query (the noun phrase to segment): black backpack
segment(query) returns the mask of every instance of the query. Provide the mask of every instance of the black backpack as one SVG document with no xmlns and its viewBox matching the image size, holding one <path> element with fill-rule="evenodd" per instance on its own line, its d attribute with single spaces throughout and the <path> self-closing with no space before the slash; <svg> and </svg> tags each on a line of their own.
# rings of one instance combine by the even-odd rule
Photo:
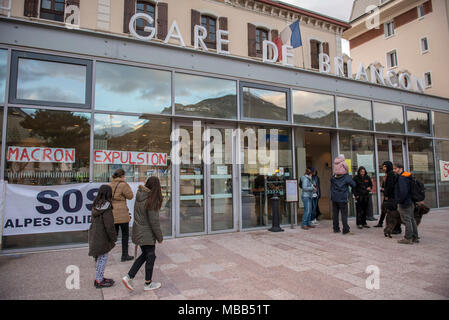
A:
<svg viewBox="0 0 449 320">
<path fill-rule="evenodd" d="M 411 197 L 413 202 L 419 202 L 424 201 L 425 197 L 425 188 L 424 184 L 413 176 L 409 176 L 410 181 Z"/>
</svg>

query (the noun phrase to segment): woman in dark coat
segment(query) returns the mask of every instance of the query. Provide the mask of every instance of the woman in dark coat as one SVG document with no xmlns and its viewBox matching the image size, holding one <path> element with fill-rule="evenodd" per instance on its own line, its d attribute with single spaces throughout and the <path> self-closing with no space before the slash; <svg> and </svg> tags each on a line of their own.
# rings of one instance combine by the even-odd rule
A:
<svg viewBox="0 0 449 320">
<path fill-rule="evenodd" d="M 152 278 L 154 263 L 156 258 L 155 253 L 155 247 L 156 241 L 161 244 L 163 240 L 163 235 L 160 227 L 159 216 L 159 211 L 162 205 L 163 199 L 160 183 L 158 177 L 150 176 L 144 186 L 139 186 L 136 197 L 134 209 L 134 221 L 132 233 L 132 242 L 140 246 L 142 253 L 136 260 L 126 276 L 122 278 L 123 285 L 130 290 L 134 290 L 132 281 L 141 266 L 145 263 L 145 282 L 144 291 L 158 289 L 162 284 L 157 282 L 152 282 Z"/>
<path fill-rule="evenodd" d="M 88 233 L 89 252 L 88 255 L 94 257 L 96 261 L 96 279 L 94 283 L 96 288 L 111 287 L 114 283 L 114 281 L 103 277 L 108 257 L 108 252 L 112 250 L 117 240 L 117 235 L 115 230 L 113 213 L 112 212 L 112 190 L 110 186 L 106 185 L 102 185 L 99 189 L 98 193 L 92 205 L 91 224 Z"/>
<path fill-rule="evenodd" d="M 367 217 L 369 201 L 370 193 L 372 189 L 373 185 L 370 177 L 367 175 L 365 167 L 361 166 L 358 170 L 357 175 L 353 179 L 356 184 L 355 188 L 352 190 L 356 200 L 356 209 L 357 213 L 356 220 L 357 227 L 361 229 L 365 227 L 366 228 L 370 228 L 367 224 Z"/>
</svg>

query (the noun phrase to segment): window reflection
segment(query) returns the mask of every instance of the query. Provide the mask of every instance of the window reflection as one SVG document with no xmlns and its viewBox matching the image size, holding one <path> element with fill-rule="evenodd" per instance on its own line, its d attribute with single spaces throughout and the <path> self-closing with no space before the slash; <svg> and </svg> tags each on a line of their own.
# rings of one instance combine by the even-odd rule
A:
<svg viewBox="0 0 449 320">
<path fill-rule="evenodd" d="M 402 107 L 398 106 L 380 103 L 374 103 L 374 114 L 376 126 L 376 131 L 389 132 L 395 132 L 404 133 L 404 118 L 403 111 Z"/>
<path fill-rule="evenodd" d="M 246 118 L 252 118 L 272 120 L 278 120 L 287 121 L 287 95 L 285 92 L 273 91 L 268 90 L 245 87 L 243 89 L 243 116 Z"/>
<path fill-rule="evenodd" d="M 363 130 L 373 130 L 372 118 L 371 103 L 368 101 L 352 99 L 349 98 L 337 97 L 337 101 L 338 119 L 339 127 L 344 128 L 349 128 Z"/>
<path fill-rule="evenodd" d="M 7 65 L 8 51 L 6 50 L 0 50 L 0 103 L 3 103 L 5 98 L 5 94 L 6 78 Z"/>
<path fill-rule="evenodd" d="M 434 112 L 432 117 L 433 121 L 433 126 L 434 134 L 436 137 L 443 138 L 449 138 L 449 125 L 448 127 L 449 121 L 449 113 L 435 112 Z"/>
<path fill-rule="evenodd" d="M 407 120 L 408 132 L 417 133 L 429 134 L 430 132 L 429 119 L 429 114 L 425 112 L 420 112 L 407 110 Z"/>
<path fill-rule="evenodd" d="M 142 68 L 122 65 L 109 63 L 96 62 L 95 108 L 99 110 L 144 113 L 171 114 L 171 72 Z"/>
<path fill-rule="evenodd" d="M 335 127 L 335 118 L 334 97 L 329 95 L 320 94 L 303 91 L 295 91 L 293 93 L 293 99 L 294 121 L 297 123 L 309 124 L 330 127 Z"/>
<path fill-rule="evenodd" d="M 237 115 L 236 88 L 236 82 L 234 81 L 182 74 L 177 73 L 175 77 L 175 113 L 179 115 L 201 116 L 206 117 L 230 119 L 235 119 Z"/>
<path fill-rule="evenodd" d="M 19 58 L 18 65 L 17 93 L 15 98 L 24 100 L 47 101 L 52 101 L 56 102 L 86 104 L 86 74 L 87 70 L 86 66 L 30 59 L 26 58 Z"/>
<path fill-rule="evenodd" d="M 8 113 L 7 138 L 7 158 L 5 172 L 5 178 L 10 183 L 32 185 L 52 185 L 87 182 L 89 181 L 90 131 L 90 114 L 60 111 L 33 109 L 9 108 Z"/>
</svg>

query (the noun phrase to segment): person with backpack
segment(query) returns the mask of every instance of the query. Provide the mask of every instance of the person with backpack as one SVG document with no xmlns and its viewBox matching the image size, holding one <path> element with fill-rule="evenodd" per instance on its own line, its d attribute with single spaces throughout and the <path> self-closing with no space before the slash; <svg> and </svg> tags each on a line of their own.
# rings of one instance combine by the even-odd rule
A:
<svg viewBox="0 0 449 320">
<path fill-rule="evenodd" d="M 418 231 L 416 222 L 414 216 L 414 209 L 412 195 L 412 178 L 411 173 L 404 171 L 404 168 L 402 164 L 396 164 L 393 169 L 398 176 L 395 186 L 395 200 L 398 206 L 398 211 L 400 215 L 402 221 L 405 225 L 405 237 L 397 242 L 399 243 L 404 244 L 411 244 L 419 242 Z"/>
<path fill-rule="evenodd" d="M 356 212 L 357 210 L 356 221 L 357 226 L 359 229 L 366 228 L 370 228 L 367 224 L 367 217 L 369 201 L 370 193 L 372 189 L 373 185 L 370 177 L 367 175 L 365 167 L 360 166 L 358 170 L 357 174 L 353 179 L 356 184 L 355 188 L 352 189 L 356 202 Z"/>
<path fill-rule="evenodd" d="M 313 193 L 316 192 L 316 187 L 314 187 L 312 180 L 312 173 L 311 169 L 307 168 L 304 174 L 301 178 L 300 185 L 302 189 L 302 201 L 304 205 L 304 212 L 302 220 L 301 227 L 304 230 L 308 230 L 311 228 L 315 228 L 315 226 L 311 224 L 312 202 L 313 197 Z"/>
<path fill-rule="evenodd" d="M 339 215 L 341 211 L 341 218 L 343 226 L 343 235 L 351 234 L 349 225 L 348 224 L 348 208 L 349 186 L 353 188 L 357 185 L 353 180 L 348 174 L 349 169 L 347 164 L 346 164 L 344 156 L 340 154 L 334 161 L 334 174 L 331 179 L 331 196 L 333 211 L 333 229 L 335 233 L 340 233 L 339 219 Z"/>
<path fill-rule="evenodd" d="M 117 240 L 117 236 L 114 225 L 114 219 L 112 211 L 112 190 L 109 185 L 102 185 L 99 189 L 97 195 L 92 204 L 91 224 L 88 233 L 88 240 L 89 248 L 88 255 L 94 257 L 96 262 L 96 277 L 93 285 L 97 288 L 102 288 L 114 286 L 114 281 L 111 279 L 104 278 L 104 273 L 108 257 L 108 253 L 113 249 Z"/>
<path fill-rule="evenodd" d="M 128 261 L 135 259 L 128 254 L 129 232 L 129 223 L 131 219 L 128 207 L 126 201 L 128 200 L 132 200 L 133 196 L 134 196 L 130 186 L 125 180 L 125 171 L 122 169 L 117 169 L 114 173 L 112 177 L 112 181 L 110 185 L 113 191 L 112 196 L 112 200 L 114 220 L 117 236 L 120 228 L 122 232 L 122 251 L 121 262 Z"/>
<path fill-rule="evenodd" d="M 140 268 L 145 262 L 145 279 L 144 290 L 148 291 L 157 289 L 161 287 L 161 283 L 152 281 L 153 270 L 156 257 L 155 252 L 155 246 L 156 242 L 163 243 L 163 236 L 160 225 L 159 218 L 159 211 L 162 207 L 163 197 L 159 179 L 153 175 L 147 179 L 145 186 L 140 185 L 137 192 L 134 210 L 134 220 L 132 234 L 132 241 L 141 248 L 142 254 L 137 258 L 126 276 L 122 278 L 122 282 L 128 290 L 134 291 L 133 280 Z"/>
</svg>

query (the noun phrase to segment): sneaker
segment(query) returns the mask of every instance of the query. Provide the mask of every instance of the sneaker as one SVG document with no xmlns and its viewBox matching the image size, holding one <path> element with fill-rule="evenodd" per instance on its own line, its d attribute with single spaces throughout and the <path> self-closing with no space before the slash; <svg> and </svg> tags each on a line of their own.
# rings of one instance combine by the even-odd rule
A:
<svg viewBox="0 0 449 320">
<path fill-rule="evenodd" d="M 419 242 L 419 237 L 417 238 L 413 238 L 412 241 L 414 243 L 419 243 L 420 241 Z"/>
<path fill-rule="evenodd" d="M 348 232 L 343 232 L 343 235 L 354 235 L 354 233 L 350 231 L 346 231 Z"/>
<path fill-rule="evenodd" d="M 335 233 L 340 233 L 342 231 L 339 229 L 337 230 L 332 231 Z"/>
<path fill-rule="evenodd" d="M 319 225 L 320 223 L 315 219 L 310 223 L 313 225 Z"/>
<path fill-rule="evenodd" d="M 122 282 L 127 289 L 131 291 L 135 290 L 134 289 L 132 281 L 134 280 L 130 279 L 128 275 L 126 275 L 126 276 L 122 278 Z"/>
<path fill-rule="evenodd" d="M 94 280 L 94 284 L 95 288 L 101 288 L 112 287 L 114 283 L 113 282 L 105 281 L 105 280 L 104 278 L 102 282 L 98 282 L 97 280 Z"/>
<path fill-rule="evenodd" d="M 111 282 L 113 284 L 116 282 L 112 279 L 104 278 L 103 281 L 107 282 Z"/>
<path fill-rule="evenodd" d="M 149 284 L 145 283 L 144 286 L 144 291 L 149 291 L 157 289 L 161 287 L 161 283 L 157 282 L 152 282 Z"/>
<path fill-rule="evenodd" d="M 409 239 L 404 238 L 400 240 L 398 240 L 398 243 L 403 244 L 413 244 L 413 241 Z"/>
<path fill-rule="evenodd" d="M 393 230 L 391 234 L 395 235 L 400 234 L 403 232 L 400 230 L 394 230 L 394 232 Z"/>
<path fill-rule="evenodd" d="M 363 225 L 363 228 L 370 228 L 370 226 L 368 225 Z"/>
<path fill-rule="evenodd" d="M 360 229 L 363 229 L 363 225 L 358 225 L 356 226 Z"/>
<path fill-rule="evenodd" d="M 121 261 L 122 262 L 129 261 L 134 259 L 134 256 L 127 255 L 123 256 L 122 254 Z"/>
</svg>

